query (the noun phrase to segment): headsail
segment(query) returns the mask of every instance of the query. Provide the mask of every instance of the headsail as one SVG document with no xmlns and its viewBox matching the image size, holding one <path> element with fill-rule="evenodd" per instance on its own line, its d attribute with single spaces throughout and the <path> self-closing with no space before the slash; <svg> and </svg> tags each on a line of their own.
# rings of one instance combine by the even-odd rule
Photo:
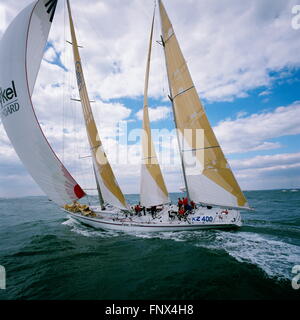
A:
<svg viewBox="0 0 300 320">
<path fill-rule="evenodd" d="M 26 7 L 12 22 L 3 36 L 0 47 L 0 97 L 1 119 L 7 134 L 18 156 L 33 178 L 50 199 L 60 205 L 79 199 L 86 195 L 57 157 L 44 135 L 38 122 L 32 103 L 31 97 L 51 25 L 56 6 L 57 0 L 39 0 Z"/>
<path fill-rule="evenodd" d="M 103 199 L 109 203 L 115 206 L 123 209 L 127 209 L 127 206 L 125 198 L 116 180 L 103 148 L 98 132 L 91 108 L 82 68 L 81 59 L 79 53 L 77 41 L 69 1 L 67 0 L 69 15 L 73 51 L 77 81 L 86 127 L 88 137 L 90 145 L 93 162 L 93 164 L 96 169 L 96 177 L 99 183 Z"/>
<path fill-rule="evenodd" d="M 181 137 L 180 150 L 186 163 L 193 158 L 197 161 L 194 166 L 190 168 L 186 167 L 186 177 L 188 190 L 191 200 L 203 203 L 224 206 L 248 208 L 248 203 L 235 178 L 225 157 L 210 125 L 192 80 L 185 60 L 183 56 L 171 23 L 161 0 L 159 0 L 159 4 L 162 28 L 162 38 L 164 47 L 170 92 L 175 114 L 177 128 Z M 204 139 L 203 143 L 197 139 L 203 133 Z M 183 133 L 188 129 L 187 135 Z"/>
<path fill-rule="evenodd" d="M 148 89 L 149 77 L 151 54 L 153 31 L 154 21 L 155 15 L 155 11 L 154 11 L 151 29 L 146 71 L 145 79 L 144 96 L 143 119 L 142 153 L 141 175 L 140 190 L 140 199 L 141 205 L 148 207 L 166 203 L 170 202 L 168 194 L 158 161 L 155 150 L 151 135 L 151 131 L 149 118 L 148 107 Z"/>
</svg>

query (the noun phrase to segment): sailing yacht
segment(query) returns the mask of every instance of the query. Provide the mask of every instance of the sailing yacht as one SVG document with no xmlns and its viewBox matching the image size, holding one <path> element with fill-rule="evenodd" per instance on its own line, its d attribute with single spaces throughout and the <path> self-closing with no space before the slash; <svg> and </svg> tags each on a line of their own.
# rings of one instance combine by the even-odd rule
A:
<svg viewBox="0 0 300 320">
<path fill-rule="evenodd" d="M 188 215 L 179 216 L 177 206 L 170 203 L 169 196 L 157 158 L 152 138 L 148 110 L 148 86 L 155 10 L 152 21 L 146 69 L 144 95 L 142 151 L 140 199 L 142 206 L 153 208 L 160 205 L 160 210 L 154 215 L 147 214 L 135 215 L 127 203 L 110 165 L 102 144 L 94 118 L 86 86 L 69 0 L 67 3 L 75 69 L 78 88 L 99 197 L 99 206 L 91 206 L 81 205 L 78 201 L 85 196 L 85 192 L 68 171 L 50 146 L 37 119 L 32 101 L 34 87 L 57 4 L 57 0 L 37 0 L 27 7 L 15 18 L 6 31 L 1 41 L 0 54 L 0 97 L 1 117 L 4 128 L 18 156 L 33 178 L 47 196 L 73 218 L 96 228 L 126 231 L 168 231 L 239 227 L 242 223 L 239 209 L 250 210 L 248 203 L 235 178 L 209 123 L 195 88 L 172 26 L 162 1 L 158 1 L 162 28 L 161 44 L 164 52 L 170 92 L 169 96 L 172 106 L 178 141 L 183 175 L 188 200 L 197 204 L 197 208 L 190 210 Z M 197 143 L 198 129 L 203 133 L 203 144 Z M 191 167 L 185 165 L 192 157 L 195 161 L 195 165 Z M 186 129 L 193 133 L 185 136 Z"/>
</svg>

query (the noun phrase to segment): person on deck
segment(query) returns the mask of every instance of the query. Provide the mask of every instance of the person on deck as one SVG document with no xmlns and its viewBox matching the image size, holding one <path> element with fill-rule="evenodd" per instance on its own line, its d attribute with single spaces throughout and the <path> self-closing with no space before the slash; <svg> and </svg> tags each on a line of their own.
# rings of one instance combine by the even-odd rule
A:
<svg viewBox="0 0 300 320">
<path fill-rule="evenodd" d="M 141 211 L 143 211 L 143 214 L 146 215 L 146 209 L 144 205 L 142 208 L 141 206 Z"/>
<path fill-rule="evenodd" d="M 192 209 L 197 209 L 196 205 L 193 200 L 190 202 Z"/>
<path fill-rule="evenodd" d="M 179 209 L 178 213 L 178 217 L 180 221 L 182 217 L 183 218 L 185 214 L 185 210 L 183 206 Z"/>
<path fill-rule="evenodd" d="M 138 215 L 140 215 L 141 210 L 142 210 L 139 204 L 138 203 L 135 207 L 135 213 Z"/>
<path fill-rule="evenodd" d="M 184 198 L 183 199 L 183 204 L 185 211 L 187 210 L 188 202 L 188 198 L 186 197 Z"/>
<path fill-rule="evenodd" d="M 188 204 L 185 206 L 185 210 L 187 214 L 188 213 L 192 210 L 192 206 Z"/>
<path fill-rule="evenodd" d="M 151 209 L 152 218 L 154 219 L 156 216 L 156 206 L 152 206 Z"/>
<path fill-rule="evenodd" d="M 178 211 L 180 209 L 183 204 L 183 202 L 179 197 L 178 199 Z"/>
</svg>

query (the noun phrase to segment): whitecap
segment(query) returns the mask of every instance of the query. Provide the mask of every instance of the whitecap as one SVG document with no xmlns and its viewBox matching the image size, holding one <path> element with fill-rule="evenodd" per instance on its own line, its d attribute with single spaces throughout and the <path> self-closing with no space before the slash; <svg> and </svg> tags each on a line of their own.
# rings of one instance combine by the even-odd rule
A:
<svg viewBox="0 0 300 320">
<path fill-rule="evenodd" d="M 241 262 L 247 262 L 256 265 L 266 272 L 269 276 L 274 277 L 291 279 L 293 276 L 291 272 L 293 266 L 300 263 L 300 248 L 297 246 L 254 233 L 242 232 L 228 233 L 230 232 L 219 231 L 215 241 L 208 245 L 197 244 L 197 246 L 203 246 L 212 249 L 222 249 L 237 260 Z"/>
<path fill-rule="evenodd" d="M 223 250 L 238 261 L 250 263 L 256 265 L 272 277 L 291 279 L 293 275 L 291 271 L 294 265 L 300 264 L 300 247 L 270 237 L 266 235 L 262 235 L 255 233 L 239 231 L 235 232 L 216 230 L 199 230 L 197 231 L 163 232 L 147 233 L 129 233 L 133 236 L 144 239 L 153 239 L 170 240 L 178 242 L 187 242 L 194 246 L 206 248 L 212 250 Z M 71 231 L 75 232 L 86 237 L 96 237 L 107 238 L 120 236 L 120 232 L 114 231 L 106 231 L 96 230 L 90 227 L 86 227 L 79 222 L 70 217 L 63 224 L 71 227 Z"/>
<path fill-rule="evenodd" d="M 158 238 L 162 240 L 184 241 L 196 246 L 206 248 L 212 250 L 223 250 L 240 262 L 245 262 L 256 265 L 271 277 L 291 279 L 293 275 L 291 271 L 294 265 L 300 264 L 300 247 L 260 234 L 240 231 L 238 232 L 233 232 L 217 230 L 200 230 L 198 231 L 168 232 L 136 234 L 137 237 L 144 238 Z"/>
<path fill-rule="evenodd" d="M 88 227 L 84 225 L 70 216 L 68 216 L 68 220 L 65 221 L 61 224 L 71 227 L 71 231 L 86 237 L 95 237 L 108 238 L 115 237 L 119 236 L 119 233 L 115 231 L 97 230 L 94 229 L 90 227 Z"/>
</svg>

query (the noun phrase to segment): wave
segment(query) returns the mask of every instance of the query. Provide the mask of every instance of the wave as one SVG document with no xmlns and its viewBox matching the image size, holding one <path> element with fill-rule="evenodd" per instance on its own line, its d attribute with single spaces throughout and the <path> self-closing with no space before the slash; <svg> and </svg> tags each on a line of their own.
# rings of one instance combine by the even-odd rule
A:
<svg viewBox="0 0 300 320">
<path fill-rule="evenodd" d="M 291 271 L 293 266 L 299 263 L 300 248 L 298 246 L 277 240 L 272 239 L 255 233 L 243 232 L 231 233 L 219 232 L 215 242 L 210 246 L 215 249 L 223 248 L 226 252 L 239 261 L 254 264 L 264 270 L 269 276 L 273 277 L 291 279 L 292 275 Z"/>
<path fill-rule="evenodd" d="M 68 216 L 68 220 L 65 221 L 61 224 L 67 226 L 71 228 L 71 231 L 86 237 L 96 237 L 107 238 L 116 237 L 120 235 L 120 233 L 116 231 L 112 231 L 98 230 L 92 228 L 84 225 L 70 216 Z"/>
<path fill-rule="evenodd" d="M 193 245 L 211 250 L 223 250 L 238 261 L 253 264 L 262 269 L 268 276 L 285 279 L 291 279 L 293 276 L 291 272 L 293 266 L 300 263 L 299 257 L 300 255 L 300 248 L 297 246 L 269 238 L 256 233 L 244 232 L 240 231 L 234 232 L 214 230 L 215 231 L 188 231 L 152 234 L 136 234 L 137 237 L 146 238 L 158 238 L 163 240 L 184 241 L 188 241 Z"/>
<path fill-rule="evenodd" d="M 198 247 L 202 247 L 211 250 L 223 250 L 238 261 L 244 263 L 244 262 L 256 265 L 264 271 L 268 276 L 285 279 L 291 279 L 293 276 L 291 272 L 293 266 L 300 263 L 299 257 L 300 255 L 300 250 L 299 246 L 291 244 L 275 239 L 268 235 L 262 235 L 253 232 L 237 231 L 205 230 L 197 231 L 162 232 L 152 233 L 128 233 L 128 235 L 144 239 L 153 239 L 170 240 L 178 242 L 187 242 L 192 245 Z M 71 231 L 86 237 L 99 237 L 104 238 L 119 237 L 121 233 L 117 231 L 113 231 L 97 230 L 90 227 L 86 226 L 70 217 L 62 224 L 70 227 Z"/>
</svg>

